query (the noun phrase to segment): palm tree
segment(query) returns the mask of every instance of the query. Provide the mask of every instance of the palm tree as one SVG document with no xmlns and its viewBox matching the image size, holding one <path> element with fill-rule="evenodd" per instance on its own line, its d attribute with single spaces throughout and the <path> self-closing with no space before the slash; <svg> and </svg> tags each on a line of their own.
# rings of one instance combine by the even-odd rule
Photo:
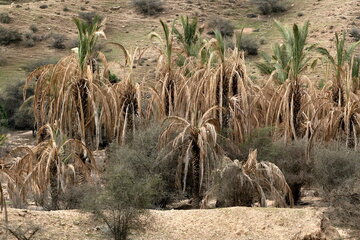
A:
<svg viewBox="0 0 360 240">
<path fill-rule="evenodd" d="M 79 31 L 79 46 L 77 50 L 78 54 L 73 54 L 62 59 L 56 65 L 47 65 L 39 68 L 30 74 L 27 80 L 27 86 L 36 79 L 35 93 L 34 98 L 34 108 L 35 118 L 38 129 L 48 123 L 52 125 L 56 124 L 62 132 L 71 138 L 78 139 L 90 146 L 95 147 L 99 147 L 101 127 L 100 116 L 105 114 L 104 111 L 110 111 L 103 93 L 109 83 L 105 77 L 108 71 L 104 71 L 104 76 L 100 75 L 96 62 L 95 46 L 99 36 L 103 35 L 103 23 L 96 17 L 92 23 L 88 24 L 77 19 L 74 19 Z M 111 132 L 106 134 L 111 137 Z"/>
<path fill-rule="evenodd" d="M 285 45 L 283 44 L 281 45 L 277 43 L 273 46 L 272 52 L 273 50 L 273 52 L 272 56 L 270 56 L 265 53 L 262 54 L 263 62 L 261 62 L 255 63 L 256 67 L 260 70 L 261 73 L 265 75 L 269 75 L 274 74 L 275 79 L 277 80 L 279 84 L 283 84 L 288 79 L 289 75 L 290 66 L 289 64 L 291 56 L 288 55 L 288 52 Z"/>
<path fill-rule="evenodd" d="M 60 133 L 48 124 L 39 129 L 37 138 L 42 138 L 37 146 L 33 148 L 23 148 L 15 149 L 13 153 L 25 152 L 24 156 L 20 158 L 15 157 L 18 155 L 9 156 L 10 159 L 2 165 L 0 172 L 8 181 L 8 190 L 13 201 L 19 199 L 25 203 L 26 201 L 27 191 L 30 190 L 39 201 L 39 203 L 47 205 L 45 197 L 48 191 L 51 198 L 50 209 L 59 209 L 59 195 L 70 186 L 81 183 L 84 181 L 95 182 L 94 176 L 97 174 L 97 169 L 96 164 L 91 152 L 81 141 L 74 139 L 70 139 L 66 140 Z"/>
<path fill-rule="evenodd" d="M 337 105 L 341 106 L 345 106 L 345 90 L 346 86 L 344 86 L 344 80 L 346 77 L 346 69 L 347 65 L 352 65 L 353 57 L 354 52 L 359 45 L 360 41 L 353 43 L 347 48 L 345 48 L 346 39 L 345 38 L 345 33 L 344 31 L 340 39 L 338 33 L 335 33 L 336 55 L 332 56 L 328 50 L 321 47 L 317 48 L 317 51 L 325 57 L 329 61 L 333 68 L 335 76 L 332 86 L 332 96 L 333 100 Z M 353 62 L 352 73 L 353 78 L 355 85 L 357 78 L 359 72 L 358 63 L 355 58 L 355 61 Z"/>
<path fill-rule="evenodd" d="M 190 22 L 188 15 L 187 17 L 181 16 L 181 20 L 182 32 L 180 32 L 174 25 L 173 30 L 173 32 L 176 38 L 182 46 L 183 50 L 185 53 L 185 57 L 189 57 L 192 56 L 196 57 L 198 55 L 199 51 L 202 46 L 202 41 L 201 37 L 202 31 L 204 29 L 199 29 L 198 26 L 198 20 L 195 18 Z"/>
<path fill-rule="evenodd" d="M 180 147 L 185 150 L 181 156 L 179 156 L 177 176 L 177 185 L 185 192 L 188 184 L 190 184 L 192 199 L 192 204 L 194 208 L 198 208 L 203 197 L 203 193 L 206 188 L 212 170 L 216 164 L 217 154 L 218 148 L 217 141 L 218 121 L 212 117 L 213 113 L 212 112 L 218 108 L 216 107 L 212 107 L 203 114 L 200 112 L 193 112 L 189 120 L 175 116 L 171 116 L 165 119 L 164 122 L 169 122 L 169 124 L 160 136 L 160 145 L 165 147 L 168 143 L 168 140 L 176 133 L 171 142 L 173 150 Z"/>
<path fill-rule="evenodd" d="M 275 123 L 276 126 L 283 125 L 285 139 L 296 139 L 299 137 L 303 137 L 304 133 L 302 125 L 303 119 L 304 117 L 311 118 L 302 107 L 302 102 L 312 102 L 305 98 L 311 97 L 307 94 L 303 94 L 305 90 L 304 85 L 311 89 L 312 83 L 303 79 L 301 75 L 308 67 L 314 67 L 316 63 L 316 60 L 310 63 L 312 57 L 308 57 L 308 54 L 316 45 L 308 45 L 307 40 L 309 24 L 308 20 L 302 27 L 294 24 L 292 28 L 287 28 L 276 21 L 274 21 L 281 34 L 283 39 L 283 47 L 277 49 L 283 53 L 285 50 L 287 57 L 283 58 L 288 60 L 288 64 L 281 63 L 279 68 L 285 72 L 286 80 L 281 86 L 276 89 L 270 101 L 270 105 L 267 112 L 267 124 L 271 124 Z M 284 70 L 282 66 L 287 66 Z M 269 85 L 264 86 L 269 88 Z"/>
</svg>

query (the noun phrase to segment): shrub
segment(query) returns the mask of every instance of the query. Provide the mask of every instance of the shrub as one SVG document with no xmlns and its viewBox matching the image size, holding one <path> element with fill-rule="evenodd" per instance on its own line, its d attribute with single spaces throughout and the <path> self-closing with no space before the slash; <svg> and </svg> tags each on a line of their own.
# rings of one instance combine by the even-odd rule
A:
<svg viewBox="0 0 360 240">
<path fill-rule="evenodd" d="M 248 55 L 258 55 L 259 44 L 258 44 L 257 40 L 254 36 L 250 35 L 242 35 L 241 38 L 240 42 L 239 40 L 239 44 L 238 48 L 242 50 Z"/>
<path fill-rule="evenodd" d="M 11 30 L 6 28 L 0 27 L 0 45 L 8 45 L 14 43 L 20 42 L 22 39 L 22 34 L 20 33 L 16 30 Z"/>
<path fill-rule="evenodd" d="M 220 31 L 223 36 L 232 36 L 234 32 L 235 27 L 234 26 L 229 20 L 221 18 L 215 18 L 209 21 L 208 26 L 211 29 L 210 34 L 214 34 L 216 30 Z"/>
<path fill-rule="evenodd" d="M 139 177 L 149 175 L 159 179 L 159 183 L 156 187 L 157 194 L 154 198 L 153 206 L 165 205 L 166 199 L 169 199 L 174 190 L 175 182 L 175 178 L 168 175 L 174 174 L 175 177 L 175 171 L 169 170 L 174 166 L 170 166 L 166 159 L 159 161 L 164 157 L 159 155 L 157 148 L 157 144 L 161 129 L 153 124 L 150 127 L 137 130 L 131 142 L 123 146 L 111 145 L 110 149 L 108 152 L 108 160 L 112 166 L 113 165 L 125 166 L 133 171 Z"/>
<path fill-rule="evenodd" d="M 8 85 L 3 88 L 0 95 L 0 103 L 3 107 L 4 112 L 8 118 L 8 126 L 15 129 L 22 130 L 28 130 L 33 129 L 34 125 L 34 119 L 32 105 L 31 101 L 23 102 L 23 93 L 24 81 L 19 81 Z M 33 90 L 31 87 L 27 92 L 27 97 L 33 95 Z"/>
<path fill-rule="evenodd" d="M 267 15 L 273 13 L 277 13 L 284 12 L 288 10 L 290 5 L 289 0 L 251 0 L 258 8 L 263 15 Z"/>
<path fill-rule="evenodd" d="M 11 19 L 8 13 L 0 13 L 0 23 L 7 24 L 9 24 L 11 21 Z"/>
<path fill-rule="evenodd" d="M 354 38 L 355 41 L 359 41 L 360 39 L 360 30 L 357 28 L 352 28 L 350 32 L 350 36 Z"/>
<path fill-rule="evenodd" d="M 47 9 L 48 7 L 48 5 L 44 4 L 42 5 L 40 5 L 39 8 L 42 9 Z"/>
<path fill-rule="evenodd" d="M 51 37 L 53 37 L 52 45 L 51 46 L 56 49 L 65 49 L 66 47 L 65 43 L 66 39 L 65 35 L 59 34 L 55 34 Z"/>
<path fill-rule="evenodd" d="M 160 0 L 132 0 L 132 3 L 137 12 L 141 13 L 142 14 L 152 16 L 157 15 L 163 11 L 164 9 L 164 2 Z"/>
<path fill-rule="evenodd" d="M 99 15 L 95 12 L 79 12 L 79 14 L 78 14 L 81 19 L 85 20 L 88 24 L 92 24 L 95 17 L 99 17 L 101 21 L 103 18 L 103 17 Z"/>
<path fill-rule="evenodd" d="M 25 39 L 24 42 L 23 41 L 25 47 L 30 47 L 28 48 L 35 46 L 35 41 L 32 39 Z"/>
<path fill-rule="evenodd" d="M 59 194 L 59 208 L 62 209 L 67 210 L 74 209 L 78 209 L 82 208 L 83 205 L 86 200 L 87 196 L 94 194 L 94 188 L 90 186 L 87 184 L 83 185 L 75 185 L 68 188 L 63 192 Z"/>
<path fill-rule="evenodd" d="M 86 209 L 90 210 L 107 224 L 115 240 L 127 240 L 129 233 L 134 230 L 139 230 L 145 223 L 143 216 L 147 213 L 147 208 L 151 207 L 158 198 L 161 193 L 161 178 L 159 174 L 154 174 L 155 160 L 157 156 L 156 151 L 157 136 L 159 135 L 159 128 L 152 128 L 136 134 L 131 144 L 123 146 L 112 145 L 109 151 L 108 158 L 109 162 L 105 179 L 105 187 L 102 191 L 98 191 L 90 196 L 84 206 Z"/>
<path fill-rule="evenodd" d="M 348 149 L 344 146 L 339 146 L 332 145 L 328 146 L 317 147 L 314 151 L 314 173 L 316 181 L 327 193 L 339 187 L 346 181 L 349 179 L 354 178 L 356 174 L 360 172 L 360 157 L 358 152 Z"/>
<path fill-rule="evenodd" d="M 34 33 L 38 32 L 38 27 L 34 24 L 33 24 L 29 26 L 29 29 Z"/>
<path fill-rule="evenodd" d="M 42 66 L 50 64 L 54 64 L 58 62 L 58 60 L 57 59 L 47 58 L 46 59 L 36 60 L 38 61 L 33 61 L 24 66 L 23 69 L 29 73 Z"/>
</svg>

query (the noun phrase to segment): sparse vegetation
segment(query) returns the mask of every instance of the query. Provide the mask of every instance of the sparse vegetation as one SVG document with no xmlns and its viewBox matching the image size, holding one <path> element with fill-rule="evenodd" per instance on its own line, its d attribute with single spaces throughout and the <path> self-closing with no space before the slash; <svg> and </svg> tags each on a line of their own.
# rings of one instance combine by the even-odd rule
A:
<svg viewBox="0 0 360 240">
<path fill-rule="evenodd" d="M 103 17 L 99 15 L 97 14 L 99 13 L 92 11 L 94 12 L 79 12 L 79 18 L 83 19 L 87 24 L 93 24 L 96 17 L 97 18 L 101 21 L 103 20 Z"/>
<path fill-rule="evenodd" d="M 6 86 L 1 90 L 0 99 L 0 105 L 2 105 L 3 110 L 6 115 L 8 119 L 8 127 L 20 130 L 29 129 L 29 130 L 34 128 L 34 119 L 31 99 L 27 100 L 24 104 L 23 92 L 23 88 L 25 84 L 24 81 L 17 81 L 19 82 L 12 83 Z M 29 88 L 27 91 L 28 98 L 34 94 L 33 88 Z"/>
<path fill-rule="evenodd" d="M 59 34 L 54 34 L 52 37 L 52 42 L 51 46 L 56 49 L 65 49 L 66 47 L 65 42 L 67 39 L 65 35 Z"/>
<path fill-rule="evenodd" d="M 215 18 L 211 20 L 210 21 L 208 24 L 209 29 L 211 29 L 210 33 L 215 34 L 215 31 L 219 31 L 224 37 L 229 36 L 231 37 L 233 35 L 235 27 L 234 26 L 229 20 L 222 18 L 218 17 L 220 18 Z"/>
<path fill-rule="evenodd" d="M 7 28 L 1 27 L 0 25 L 0 45 L 8 45 L 13 43 L 17 43 L 21 41 L 22 39 L 22 34 L 20 33 L 16 30 L 11 30 Z"/>
<path fill-rule="evenodd" d="M 257 40 L 254 36 L 248 35 L 242 35 L 238 42 L 238 46 L 237 47 L 242 50 L 248 55 L 258 55 L 258 53 L 259 45 Z"/>
<path fill-rule="evenodd" d="M 137 12 L 141 13 L 142 14 L 152 16 L 160 14 L 164 9 L 164 2 L 161 0 L 132 0 L 132 3 Z"/>
<path fill-rule="evenodd" d="M 288 10 L 290 6 L 290 1 L 288 0 L 251 0 L 258 8 L 263 15 L 267 15 L 273 13 L 279 13 L 284 12 Z"/>
<path fill-rule="evenodd" d="M 11 21 L 11 19 L 8 13 L 0 13 L 0 23 L 7 24 L 9 24 Z"/>
</svg>

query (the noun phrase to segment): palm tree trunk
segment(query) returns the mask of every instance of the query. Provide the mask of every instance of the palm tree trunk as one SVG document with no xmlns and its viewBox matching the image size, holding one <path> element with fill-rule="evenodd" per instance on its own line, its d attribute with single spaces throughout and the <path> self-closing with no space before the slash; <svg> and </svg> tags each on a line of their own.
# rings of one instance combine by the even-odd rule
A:
<svg viewBox="0 0 360 240">
<path fill-rule="evenodd" d="M 50 166 L 50 186 L 51 204 L 51 210 L 55 210 L 59 209 L 59 189 L 57 175 L 57 164 L 54 162 L 52 162 Z"/>
<path fill-rule="evenodd" d="M 200 185 L 200 148 L 196 145 L 198 144 L 193 144 L 192 149 L 192 161 L 191 159 L 192 167 L 192 207 L 194 208 L 198 208 L 200 207 L 201 195 L 200 190 L 201 192 Z"/>
</svg>

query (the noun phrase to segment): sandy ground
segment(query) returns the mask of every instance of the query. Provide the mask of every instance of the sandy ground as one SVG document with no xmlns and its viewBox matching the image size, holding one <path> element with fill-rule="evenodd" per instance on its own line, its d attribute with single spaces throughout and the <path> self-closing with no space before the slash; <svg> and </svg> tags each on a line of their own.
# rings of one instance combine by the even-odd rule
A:
<svg viewBox="0 0 360 240">
<path fill-rule="evenodd" d="M 308 208 L 296 209 L 258 208 L 252 208 L 236 207 L 234 208 L 229 208 L 206 210 L 185 210 L 151 211 L 149 219 L 150 224 L 144 232 L 131 236 L 131 240 L 244 240 L 270 240 L 335 239 L 330 237 L 326 238 L 320 238 L 320 235 L 324 237 L 324 230 L 320 228 L 323 217 L 323 209 Z M 34 239 L 49 240 L 89 240 L 112 239 L 106 234 L 107 229 L 102 223 L 98 221 L 90 214 L 77 211 L 53 211 L 49 212 L 13 209 L 9 209 L 9 221 L 14 226 L 18 226 L 25 223 L 39 226 L 40 230 Z M 3 229 L 0 233 L 0 239 L 4 239 L 5 235 Z M 310 236 L 314 238 L 305 238 Z"/>
</svg>

